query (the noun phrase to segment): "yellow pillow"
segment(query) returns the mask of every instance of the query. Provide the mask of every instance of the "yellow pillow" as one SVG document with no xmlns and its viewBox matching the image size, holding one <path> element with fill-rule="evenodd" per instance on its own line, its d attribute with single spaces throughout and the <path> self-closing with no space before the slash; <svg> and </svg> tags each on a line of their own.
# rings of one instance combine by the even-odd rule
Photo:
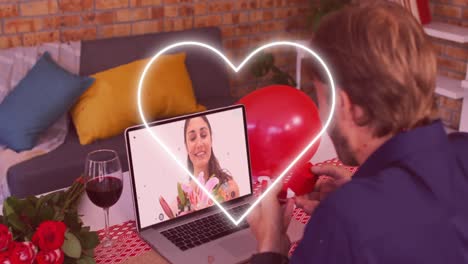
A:
<svg viewBox="0 0 468 264">
<path fill-rule="evenodd" d="M 88 144 L 98 139 L 103 139 L 117 135 L 123 132 L 127 127 L 142 123 L 138 112 L 137 99 L 138 81 L 143 70 L 150 59 L 142 59 L 101 72 L 91 76 L 96 79 L 94 83 L 80 98 L 71 111 L 71 115 L 76 128 L 81 145 Z M 145 118 L 148 122 L 158 119 L 206 110 L 204 106 L 197 104 L 188 72 L 185 65 L 186 54 L 182 53 L 170 55 L 164 55 L 160 57 L 152 64 L 145 77 L 142 89 L 142 109 L 144 110 Z"/>
</svg>

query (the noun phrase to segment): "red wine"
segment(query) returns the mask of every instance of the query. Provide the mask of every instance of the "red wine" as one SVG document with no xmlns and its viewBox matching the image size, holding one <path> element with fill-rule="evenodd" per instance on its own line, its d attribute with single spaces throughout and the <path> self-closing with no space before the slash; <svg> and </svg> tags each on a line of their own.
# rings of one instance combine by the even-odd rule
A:
<svg viewBox="0 0 468 264">
<path fill-rule="evenodd" d="M 119 199 L 121 195 L 123 187 L 122 181 L 120 179 L 110 176 L 105 176 L 101 177 L 95 178 L 87 182 L 86 187 L 86 191 L 90 200 L 96 205 L 103 208 L 108 208 L 115 204 Z"/>
</svg>

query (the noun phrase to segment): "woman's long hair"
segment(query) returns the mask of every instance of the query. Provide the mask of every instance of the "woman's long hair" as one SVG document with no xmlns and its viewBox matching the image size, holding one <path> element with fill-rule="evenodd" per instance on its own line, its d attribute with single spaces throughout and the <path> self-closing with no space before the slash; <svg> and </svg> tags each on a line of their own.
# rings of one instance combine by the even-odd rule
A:
<svg viewBox="0 0 468 264">
<path fill-rule="evenodd" d="M 229 181 L 230 180 L 232 180 L 232 176 L 228 174 L 225 170 L 222 169 L 214 153 L 213 148 L 212 146 L 211 148 L 211 155 L 210 159 L 208 163 L 208 173 L 209 173 L 208 177 L 210 177 L 214 174 L 219 180 L 221 185 L 222 184 Z M 187 155 L 187 166 L 189 170 L 192 174 L 194 173 L 194 169 L 192 161 L 190 159 L 189 155 Z M 210 139 L 212 139 L 212 135 L 213 135 L 210 123 L 205 115 L 203 115 L 198 117 L 201 117 L 207 124 L 208 128 L 210 132 Z M 192 118 L 185 120 L 184 129 L 184 142 L 187 147 L 186 138 L 186 134 L 188 126 L 189 123 Z"/>
</svg>

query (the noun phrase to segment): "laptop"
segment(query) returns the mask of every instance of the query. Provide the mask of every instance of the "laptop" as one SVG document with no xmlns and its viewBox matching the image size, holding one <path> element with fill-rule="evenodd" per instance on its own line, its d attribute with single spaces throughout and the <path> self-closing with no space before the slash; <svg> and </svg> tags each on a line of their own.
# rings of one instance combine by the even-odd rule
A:
<svg viewBox="0 0 468 264">
<path fill-rule="evenodd" d="M 195 182 L 189 175 L 193 174 L 211 195 L 237 220 L 250 206 L 254 199 L 250 164 L 245 110 L 243 104 L 221 108 L 150 123 L 149 128 L 153 135 L 142 125 L 128 128 L 125 133 L 137 230 L 142 238 L 171 263 L 242 263 L 248 261 L 256 249 L 256 242 L 245 220 L 238 225 L 233 223 Z M 303 230 L 303 224 L 292 223 L 289 231 L 296 240 Z M 153 136 L 157 137 L 165 146 L 160 146 Z"/>
</svg>

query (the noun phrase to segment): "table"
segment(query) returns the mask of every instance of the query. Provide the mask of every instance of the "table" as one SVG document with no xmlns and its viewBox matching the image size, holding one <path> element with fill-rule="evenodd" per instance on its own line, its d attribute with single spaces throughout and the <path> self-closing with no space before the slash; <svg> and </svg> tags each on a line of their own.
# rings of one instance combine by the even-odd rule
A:
<svg viewBox="0 0 468 264">
<path fill-rule="evenodd" d="M 143 262 L 147 263 L 166 264 L 169 263 L 156 252 L 149 252 L 153 249 L 140 238 L 136 229 L 136 224 L 134 220 L 118 222 L 129 216 L 128 211 L 132 212 L 132 207 L 127 207 L 127 205 L 132 203 L 130 195 L 132 195 L 127 182 L 127 187 L 130 193 L 126 197 L 123 193 L 120 201 L 115 206 L 113 215 L 110 216 L 114 218 L 112 221 L 109 232 L 111 237 L 115 242 L 114 246 L 109 248 L 105 248 L 98 246 L 95 250 L 95 257 L 96 263 L 115 264 L 121 263 L 130 264 Z M 104 227 L 103 218 L 102 209 L 98 208 L 99 210 L 95 212 L 93 205 L 86 196 L 79 207 L 79 211 L 83 213 L 86 212 L 90 215 L 85 214 L 82 219 L 86 225 L 90 225 L 94 231 L 98 228 Z M 301 210 L 296 208 L 293 215 L 293 220 L 291 224 L 301 225 L 307 223 L 310 217 Z M 298 241 L 302 236 L 302 234 L 292 234 L 291 241 Z M 104 230 L 102 229 L 97 232 L 101 239 L 104 235 Z M 293 243 L 289 254 L 291 254 L 297 245 L 297 243 Z M 128 180 L 128 172 L 126 176 Z M 257 189 L 261 186 L 257 185 Z M 112 223 L 118 223 L 113 225 Z"/>
<path fill-rule="evenodd" d="M 120 199 L 112 208 L 110 212 L 110 221 L 111 225 L 110 232 L 112 237 L 117 240 L 116 245 L 109 249 L 98 247 L 96 248 L 95 257 L 97 263 L 115 264 L 120 263 L 130 264 L 137 263 L 142 261 L 146 263 L 162 263 L 166 264 L 167 262 L 155 252 L 151 253 L 151 247 L 139 238 L 136 229 L 133 212 L 133 205 L 130 186 L 130 180 L 129 173 L 125 172 L 123 177 L 124 181 L 123 193 Z M 82 218 L 85 224 L 91 226 L 92 230 L 98 230 L 100 236 L 105 235 L 102 229 L 104 226 L 103 210 L 95 206 L 90 202 L 85 194 L 79 204 L 79 212 L 84 215 Z M 300 209 L 296 209 L 293 214 L 296 223 L 306 224 L 310 217 Z M 330 163 L 338 166 L 342 166 L 341 162 L 335 159 L 329 159 L 323 162 L 317 162 L 316 165 L 323 163 Z M 295 250 L 297 243 L 293 243 L 290 254 Z M 326 177 L 322 177 L 318 180 L 326 181 L 331 179 Z M 353 167 L 346 167 L 353 172 L 357 169 Z"/>
<path fill-rule="evenodd" d="M 97 263 L 104 263 L 108 264 L 117 263 L 121 263 L 129 258 L 141 255 L 142 253 L 150 251 L 151 247 L 141 240 L 137 233 L 133 205 L 130 176 L 129 171 L 123 173 L 123 189 L 121 197 L 115 205 L 111 207 L 109 213 L 110 235 L 115 241 L 114 246 L 110 248 L 105 248 L 98 246 L 95 250 L 95 259 Z M 104 228 L 105 226 L 103 209 L 94 205 L 85 193 L 79 200 L 78 211 L 82 218 L 83 222 L 86 226 L 90 226 L 91 230 L 98 231 L 98 235 L 102 238 L 104 235 Z"/>
<path fill-rule="evenodd" d="M 110 210 L 110 236 L 118 242 L 110 249 L 98 246 L 95 251 L 95 259 L 97 263 L 115 264 L 120 263 L 130 264 L 143 262 L 148 263 L 162 263 L 166 264 L 167 262 L 155 252 L 151 252 L 151 247 L 141 240 L 136 230 L 135 218 L 133 206 L 130 177 L 129 172 L 123 172 L 123 191 L 120 199 Z M 90 226 L 91 230 L 96 231 L 101 238 L 104 234 L 104 213 L 102 208 L 96 206 L 91 202 L 85 193 L 79 200 L 78 211 L 85 225 Z M 312 162 L 318 165 L 322 163 L 331 163 L 339 166 L 343 165 L 335 158 L 330 158 L 334 153 L 334 149 L 327 152 L 319 151 L 322 147 L 330 144 L 328 136 L 321 142 L 319 149 Z M 306 224 L 310 217 L 301 210 L 297 208 L 294 212 L 293 217 L 299 223 Z M 291 254 L 294 250 L 297 244 L 293 244 L 290 253 Z M 353 173 L 357 168 L 348 167 Z M 328 180 L 322 177 L 318 180 Z M 323 162 L 317 162 L 321 159 Z"/>
<path fill-rule="evenodd" d="M 132 220 L 136 220 L 133 210 L 133 205 L 129 171 L 123 173 L 123 192 L 118 202 L 110 208 L 110 225 L 120 224 Z M 91 227 L 91 230 L 96 231 L 104 228 L 104 213 L 102 209 L 96 206 L 88 199 L 87 195 L 84 195 L 79 202 L 79 213 L 83 215 L 83 220 L 85 224 Z M 317 164 L 325 162 L 331 162 L 339 164 L 339 162 L 336 158 L 336 153 L 332 143 L 327 133 L 321 136 L 320 146 L 310 162 Z"/>
</svg>

